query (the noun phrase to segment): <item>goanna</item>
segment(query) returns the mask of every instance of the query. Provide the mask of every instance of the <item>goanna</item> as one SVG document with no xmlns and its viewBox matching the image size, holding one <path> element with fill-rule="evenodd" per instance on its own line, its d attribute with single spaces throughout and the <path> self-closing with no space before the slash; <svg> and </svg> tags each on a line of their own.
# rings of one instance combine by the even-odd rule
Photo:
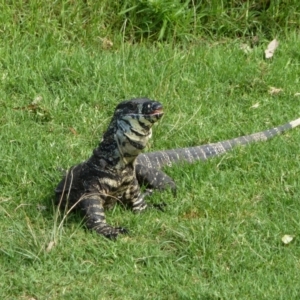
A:
<svg viewBox="0 0 300 300">
<path fill-rule="evenodd" d="M 87 227 L 108 238 L 116 238 L 118 234 L 127 233 L 126 229 L 122 227 L 113 227 L 106 223 L 104 210 L 112 208 L 118 201 L 132 208 L 133 212 L 140 212 L 148 208 L 144 198 L 149 192 L 142 193 L 140 188 L 143 184 L 149 189 L 164 190 L 170 188 L 175 194 L 176 186 L 172 179 L 159 169 L 166 165 L 170 166 L 174 163 L 181 161 L 193 162 L 197 160 L 205 160 L 212 156 L 216 156 L 228 151 L 237 145 L 243 145 L 253 142 L 266 140 L 289 129 L 300 125 L 300 118 L 283 125 L 264 131 L 216 143 L 193 147 L 141 154 L 152 134 L 152 127 L 163 115 L 163 107 L 159 102 L 144 98 L 139 98 L 121 102 L 116 108 L 112 119 L 99 145 L 88 160 L 71 168 L 56 188 L 56 200 L 59 205 L 79 208 L 83 211 Z"/>
</svg>

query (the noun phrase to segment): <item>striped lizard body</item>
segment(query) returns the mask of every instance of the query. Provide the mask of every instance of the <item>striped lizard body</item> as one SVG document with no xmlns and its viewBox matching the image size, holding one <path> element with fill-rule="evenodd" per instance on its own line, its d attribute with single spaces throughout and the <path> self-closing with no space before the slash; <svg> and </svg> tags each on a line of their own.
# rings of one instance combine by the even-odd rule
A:
<svg viewBox="0 0 300 300">
<path fill-rule="evenodd" d="M 116 238 L 118 234 L 128 232 L 124 227 L 114 227 L 106 223 L 105 213 L 104 209 L 113 207 L 116 202 L 120 202 L 127 206 L 130 206 L 134 212 L 140 212 L 147 208 L 147 203 L 143 200 L 147 193 L 142 193 L 135 174 L 135 162 L 137 157 L 146 146 L 148 141 L 152 134 L 151 128 L 163 115 L 162 105 L 158 102 L 145 98 L 122 101 L 116 108 L 112 120 L 99 145 L 93 152 L 92 156 L 86 161 L 71 168 L 58 185 L 55 191 L 57 204 L 62 207 L 79 208 L 83 211 L 86 221 L 86 226 L 100 234 L 112 239 Z"/>
<path fill-rule="evenodd" d="M 264 131 L 216 143 L 199 146 L 141 154 L 152 134 L 152 127 L 163 115 L 162 105 L 158 102 L 147 98 L 139 98 L 121 102 L 116 108 L 111 121 L 99 145 L 88 160 L 72 167 L 58 185 L 55 191 L 57 204 L 63 207 L 78 208 L 82 210 L 86 220 L 87 227 L 108 238 L 115 239 L 118 234 L 127 233 L 126 229 L 122 227 L 114 227 L 106 223 L 105 210 L 111 208 L 118 202 L 130 207 L 135 212 L 141 212 L 149 206 L 144 199 L 153 189 L 163 190 L 170 188 L 175 194 L 176 188 L 175 182 L 160 169 L 166 165 L 170 166 L 179 161 L 193 162 L 199 160 L 205 160 L 213 156 L 219 155 L 230 150 L 237 145 L 244 145 L 254 142 L 267 140 L 277 135 L 300 125 L 300 118 L 283 125 Z M 144 185 L 148 188 L 143 194 L 140 187 Z M 161 204 L 155 206 L 161 209 Z"/>
</svg>

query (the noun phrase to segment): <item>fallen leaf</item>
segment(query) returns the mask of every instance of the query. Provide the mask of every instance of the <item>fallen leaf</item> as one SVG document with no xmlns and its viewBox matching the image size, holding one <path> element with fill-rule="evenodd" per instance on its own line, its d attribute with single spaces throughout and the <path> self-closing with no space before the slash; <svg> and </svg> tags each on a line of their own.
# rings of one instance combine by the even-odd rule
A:
<svg viewBox="0 0 300 300">
<path fill-rule="evenodd" d="M 36 207 L 38 208 L 36 209 L 40 211 L 47 210 L 47 206 L 39 204 L 38 203 Z"/>
<path fill-rule="evenodd" d="M 245 44 L 241 44 L 240 47 L 241 50 L 246 54 L 248 54 L 252 52 L 253 50 L 249 45 Z"/>
<path fill-rule="evenodd" d="M 69 126 L 69 130 L 75 135 L 77 135 L 78 134 L 76 130 L 74 128 L 70 127 Z"/>
<path fill-rule="evenodd" d="M 102 38 L 101 41 L 102 41 L 102 45 L 104 49 L 109 49 L 113 47 L 113 42 L 107 38 Z"/>
<path fill-rule="evenodd" d="M 285 244 L 289 244 L 293 239 L 293 236 L 289 235 L 284 235 L 281 240 L 283 240 L 281 241 Z"/>
<path fill-rule="evenodd" d="M 258 108 L 260 104 L 259 103 L 258 101 L 257 103 L 256 103 L 249 108 Z"/>
<path fill-rule="evenodd" d="M 275 95 L 281 93 L 279 92 L 283 92 L 283 89 L 274 87 L 270 87 L 268 92 L 269 92 L 270 95 Z"/>
<path fill-rule="evenodd" d="M 42 99 L 42 96 L 39 96 L 35 97 L 35 98 L 32 102 L 32 103 L 30 104 L 35 105 L 42 101 L 43 97 Z"/>
<path fill-rule="evenodd" d="M 46 249 L 46 252 L 50 252 L 55 245 L 56 245 L 55 241 L 50 241 Z"/>
<path fill-rule="evenodd" d="M 279 44 L 279 42 L 275 39 L 273 39 L 268 45 L 266 50 L 265 51 L 265 58 L 267 59 L 272 58 L 275 51 Z"/>
<path fill-rule="evenodd" d="M 295 93 L 294 96 L 300 96 L 300 93 Z"/>
</svg>

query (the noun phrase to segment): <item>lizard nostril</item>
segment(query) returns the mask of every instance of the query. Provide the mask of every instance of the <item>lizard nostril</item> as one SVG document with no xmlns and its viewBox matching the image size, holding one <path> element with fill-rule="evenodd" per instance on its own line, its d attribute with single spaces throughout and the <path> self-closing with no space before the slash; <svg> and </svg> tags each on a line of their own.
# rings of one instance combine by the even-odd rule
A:
<svg viewBox="0 0 300 300">
<path fill-rule="evenodd" d="M 152 109 L 155 110 L 162 110 L 163 108 L 162 104 L 158 102 L 154 102 L 152 106 Z"/>
</svg>

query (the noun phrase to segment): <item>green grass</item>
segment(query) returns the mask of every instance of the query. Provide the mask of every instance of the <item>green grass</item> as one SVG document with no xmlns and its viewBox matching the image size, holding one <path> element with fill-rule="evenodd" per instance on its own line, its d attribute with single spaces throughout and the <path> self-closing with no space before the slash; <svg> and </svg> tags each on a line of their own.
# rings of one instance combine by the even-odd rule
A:
<svg viewBox="0 0 300 300">
<path fill-rule="evenodd" d="M 145 44 L 121 43 L 123 35 L 115 34 L 113 40 L 120 41 L 110 49 L 103 49 L 102 44 L 96 44 L 96 28 L 91 26 L 85 36 L 81 31 L 76 40 L 76 28 L 63 27 L 38 19 L 42 23 L 27 23 L 25 29 L 9 23 L 8 12 L 2 15 L 3 20 L 0 35 L 0 233 L 0 299 L 249 299 L 299 299 L 299 196 L 299 155 L 300 128 L 270 141 L 236 149 L 220 157 L 190 165 L 178 165 L 165 170 L 177 182 L 178 194 L 175 199 L 169 192 L 153 195 L 149 201 L 168 203 L 166 212 L 148 211 L 141 215 L 135 215 L 119 206 L 107 213 L 108 223 L 129 228 L 130 234 L 112 242 L 85 230 L 80 215 L 72 214 L 65 220 L 52 204 L 54 188 L 62 176 L 59 168 L 66 168 L 87 158 L 97 144 L 108 123 L 116 104 L 123 99 L 145 96 L 159 100 L 164 104 L 165 116 L 154 129 L 154 134 L 147 151 L 195 145 L 218 141 L 266 129 L 299 117 L 299 74 L 300 70 L 299 33 L 294 32 L 279 36 L 280 44 L 272 60 L 265 61 L 262 56 L 268 41 L 264 36 L 247 56 L 239 47 L 245 40 L 225 39 L 208 42 L 199 39 L 192 43 L 168 44 L 161 43 Z M 284 246 L 280 239 L 286 234 L 294 235 L 294 241 Z M 283 88 L 282 92 L 276 95 L 269 95 L 270 87 Z M 49 243 L 54 241 L 55 245 L 47 252 Z M 258 108 L 250 108 L 258 102 Z"/>
<path fill-rule="evenodd" d="M 197 40 L 201 37 L 242 37 L 265 36 L 269 37 L 299 29 L 300 25 L 299 13 L 300 9 L 300 4 L 298 0 L 203 0 L 135 0 L 113 1 L 108 0 L 94 1 L 84 0 L 72 1 L 68 0 L 52 1 L 33 0 L 29 1 L 13 0 L 0 3 L 1 14 L 0 19 L 0 36 L 8 37 L 10 43 L 19 38 L 19 34 L 27 34 L 49 43 L 51 39 L 59 40 L 65 43 L 77 43 L 85 46 L 102 47 L 111 47 L 111 41 L 115 45 L 119 45 L 121 40 L 132 42 L 139 42 L 148 40 L 155 41 L 159 40 L 172 42 Z"/>
</svg>

